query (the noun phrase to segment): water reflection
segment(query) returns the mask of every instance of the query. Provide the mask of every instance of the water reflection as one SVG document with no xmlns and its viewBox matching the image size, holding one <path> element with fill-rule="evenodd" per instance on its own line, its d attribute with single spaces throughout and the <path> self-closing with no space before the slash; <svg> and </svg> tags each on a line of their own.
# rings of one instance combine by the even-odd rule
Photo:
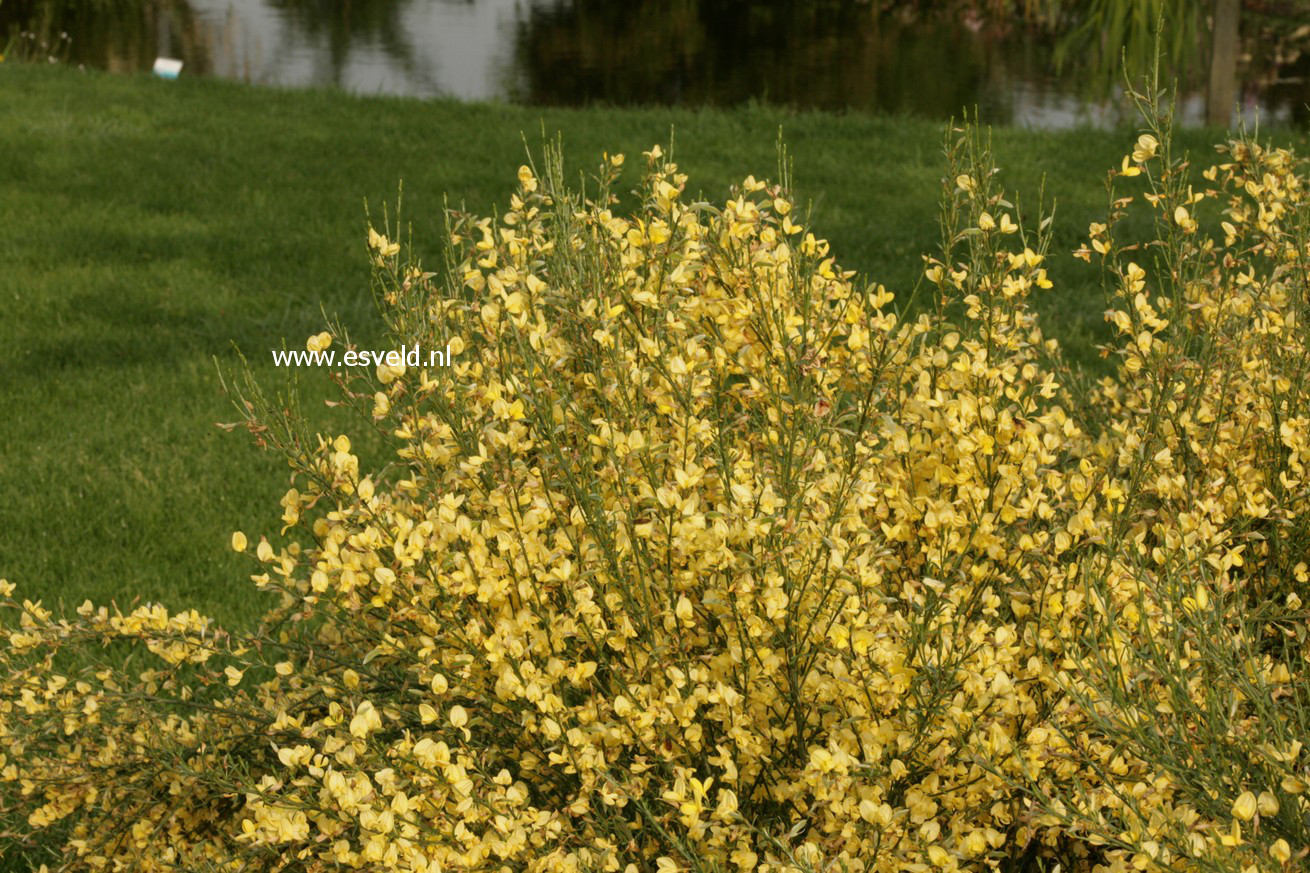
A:
<svg viewBox="0 0 1310 873">
<path fill-rule="evenodd" d="M 636 13 L 604 0 L 560 1 L 535 5 L 518 25 L 514 55 L 520 79 L 512 97 L 531 103 L 600 102 L 622 104 L 647 102 L 723 105 L 757 99 L 805 107 L 848 108 L 946 117 L 976 103 L 991 121 L 1012 121 L 1022 111 L 1050 108 L 1071 92 L 1054 77 L 1050 49 L 1019 34 L 996 35 L 957 20 L 905 20 L 879 15 L 865 4 L 765 3 L 705 3 L 688 0 L 642 5 Z M 1078 101 L 1068 101 L 1065 112 L 1075 111 Z M 1072 121 L 1051 116 L 1048 122 Z"/>
<path fill-rule="evenodd" d="M 274 85 L 340 87 L 357 93 L 455 97 L 461 99 L 493 99 L 506 97 L 504 70 L 511 58 L 507 49 L 521 4 L 511 0 L 247 0 L 189 0 L 212 48 L 190 72 Z"/>
<path fill-rule="evenodd" d="M 0 0 L 0 47 L 11 41 L 10 53 L 25 51 L 36 56 L 53 53 L 61 59 L 114 72 L 134 72 L 149 69 L 163 46 L 182 54 L 198 69 L 209 70 L 210 34 L 188 0 Z"/>
<path fill-rule="evenodd" d="M 313 0 L 0 0 L 0 37 L 26 31 L 47 39 L 67 31 L 69 61 L 115 71 L 147 70 L 158 54 L 185 60 L 185 75 L 213 75 L 267 84 L 331 86 L 358 92 L 509 100 L 537 104 L 609 104 L 730 105 L 759 100 L 803 107 L 850 108 L 944 118 L 976 104 L 985 120 L 1052 127 L 1113 121 L 1117 111 L 1102 73 L 1078 68 L 1078 56 L 1099 56 L 1086 48 L 1088 26 L 1071 26 L 1061 50 L 1046 30 L 1024 20 L 990 20 L 975 14 L 917 15 L 918 4 L 892 4 L 900 14 L 878 11 L 890 4 L 836 0 Z M 1267 119 L 1306 119 L 1306 78 L 1294 75 L 1305 59 L 1281 57 L 1269 72 L 1250 74 L 1242 98 Z M 1194 20 L 1174 28 L 1182 41 L 1173 51 L 1196 63 L 1202 27 Z M 1185 82 L 1184 112 L 1192 121 L 1204 118 L 1204 102 Z"/>
</svg>

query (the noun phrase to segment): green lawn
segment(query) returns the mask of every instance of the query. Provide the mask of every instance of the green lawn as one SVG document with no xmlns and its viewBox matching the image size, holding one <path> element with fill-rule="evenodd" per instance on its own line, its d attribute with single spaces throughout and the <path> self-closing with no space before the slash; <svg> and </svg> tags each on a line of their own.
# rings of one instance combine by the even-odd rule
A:
<svg viewBox="0 0 1310 873">
<path fill-rule="evenodd" d="M 737 111 L 559 110 L 346 96 L 338 93 L 267 90 L 214 81 L 164 81 L 7 64 L 0 66 L 0 515 L 0 574 L 46 603 L 146 599 L 200 609 L 228 622 L 246 622 L 262 609 L 245 577 L 250 568 L 226 547 L 231 530 L 277 533 L 286 466 L 213 423 L 234 418 L 212 361 L 235 362 L 234 343 L 254 361 L 267 382 L 286 377 L 271 367 L 269 351 L 322 329 L 320 306 L 342 315 L 365 337 L 377 331 L 364 248 L 365 202 L 379 213 L 404 181 L 405 210 L 418 242 L 432 249 L 443 195 L 483 212 L 508 198 L 527 142 L 559 132 L 576 167 L 592 166 L 602 150 L 638 153 L 675 133 L 676 157 L 697 188 L 716 198 L 744 175 L 773 176 L 779 127 L 795 160 L 797 186 L 841 262 L 901 293 L 911 288 L 936 231 L 942 125 L 915 120 L 749 108 Z M 1047 133 L 1004 128 L 994 134 L 1005 181 L 1033 203 L 1043 173 L 1048 195 L 1057 198 L 1052 329 L 1084 361 L 1104 305 L 1094 271 L 1066 254 L 1104 211 L 1104 170 L 1117 163 L 1135 135 L 1128 131 Z M 1192 131 L 1188 144 L 1202 153 L 1214 137 Z"/>
</svg>

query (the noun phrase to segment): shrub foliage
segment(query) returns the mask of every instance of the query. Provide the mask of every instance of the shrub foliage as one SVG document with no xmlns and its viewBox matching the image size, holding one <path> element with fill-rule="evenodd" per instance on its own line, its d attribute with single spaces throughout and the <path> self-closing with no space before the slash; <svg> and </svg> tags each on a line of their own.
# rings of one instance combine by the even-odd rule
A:
<svg viewBox="0 0 1310 873">
<path fill-rule="evenodd" d="M 858 283 L 803 224 L 786 188 L 748 178 L 722 203 L 697 202 L 660 148 L 646 153 L 638 205 L 623 216 L 612 192 L 624 160 L 607 156 L 588 193 L 568 189 L 553 149 L 542 172 L 523 166 L 508 211 L 498 219 L 451 213 L 447 268 L 434 275 L 381 232 L 369 233 L 380 301 L 395 342 L 454 351 L 452 366 L 342 371 L 342 399 L 390 443 L 390 463 L 367 472 L 345 436 L 310 435 L 296 412 L 247 381 L 241 391 L 249 431 L 287 455 L 295 472 L 279 537 L 232 541 L 255 561 L 254 584 L 282 596 L 256 632 L 230 635 L 195 613 L 91 606 L 66 617 L 9 597 L 0 707 L 0 843 L 10 855 L 65 870 L 881 871 L 1071 869 L 1279 870 L 1298 865 L 1310 846 L 1306 645 L 1308 403 L 1310 210 L 1301 166 L 1291 154 L 1239 138 L 1199 177 L 1171 150 L 1167 115 L 1143 97 L 1152 125 L 1109 178 L 1110 215 L 1076 254 L 1105 269 L 1114 374 L 1094 383 L 1068 371 L 1038 325 L 1029 297 L 1048 288 L 1046 219 L 1029 228 L 999 188 L 984 140 L 968 129 L 947 138 L 941 250 L 926 261 L 918 315 L 898 317 L 886 288 Z M 1156 216 L 1152 240 L 1127 240 L 1121 219 L 1136 209 Z M 312 348 L 350 345 L 339 326 L 309 341 Z"/>
</svg>

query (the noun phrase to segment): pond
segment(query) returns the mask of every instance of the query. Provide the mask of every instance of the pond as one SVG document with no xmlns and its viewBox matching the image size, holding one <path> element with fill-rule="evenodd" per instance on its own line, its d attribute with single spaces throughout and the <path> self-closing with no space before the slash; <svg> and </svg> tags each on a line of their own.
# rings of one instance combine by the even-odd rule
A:
<svg viewBox="0 0 1310 873">
<path fill-rule="evenodd" d="M 1078 16 L 995 15 L 995 0 L 934 4 L 844 0 L 276 0 L 0 0 L 0 45 L 31 59 L 50 58 L 113 71 L 148 71 L 158 55 L 184 61 L 183 76 L 216 76 L 269 85 L 337 87 L 360 93 L 507 101 L 544 105 L 734 105 L 756 100 L 798 107 L 904 113 L 944 120 L 976 105 L 984 121 L 1050 128 L 1113 123 L 1122 112 L 1117 71 L 1122 43 L 1141 55 L 1142 33 L 1100 31 L 1101 23 Z M 1247 115 L 1259 111 L 1262 121 L 1305 122 L 1310 98 L 1294 12 L 1272 26 L 1287 39 L 1269 49 L 1268 22 L 1244 20 L 1243 78 L 1236 91 Z M 1206 23 L 1193 9 L 1186 21 L 1166 23 L 1182 83 L 1184 120 L 1203 120 Z M 1157 0 L 1139 5 L 1187 8 L 1189 4 Z M 1254 57 L 1250 45 L 1265 47 L 1264 58 Z M 1060 6 L 1017 2 L 1015 7 Z"/>
</svg>

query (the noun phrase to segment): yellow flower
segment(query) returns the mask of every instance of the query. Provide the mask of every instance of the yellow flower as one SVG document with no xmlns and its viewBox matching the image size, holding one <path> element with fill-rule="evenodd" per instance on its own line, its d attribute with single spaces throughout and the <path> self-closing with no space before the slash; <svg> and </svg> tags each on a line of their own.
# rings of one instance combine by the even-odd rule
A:
<svg viewBox="0 0 1310 873">
<path fill-rule="evenodd" d="M 376 731 L 382 727 L 381 717 L 374 706 L 370 701 L 363 701 L 356 709 L 356 711 L 349 724 L 349 731 L 352 736 L 363 738 Z"/>
<path fill-rule="evenodd" d="M 1257 811 L 1257 799 L 1254 793 L 1245 790 L 1237 799 L 1233 805 L 1231 811 L 1233 816 L 1244 821 L 1248 821 L 1252 819 Z"/>
<path fill-rule="evenodd" d="M 240 531 L 234 531 L 231 537 L 231 546 L 234 551 L 239 552 L 245 551 L 247 547 L 247 539 L 244 533 Z"/>
<path fill-rule="evenodd" d="M 1279 811 L 1280 805 L 1276 795 L 1269 791 L 1262 791 L 1259 796 L 1257 802 L 1257 809 L 1262 816 L 1275 816 Z"/>
<path fill-rule="evenodd" d="M 961 848 L 964 853 L 970 856 L 976 856 L 986 852 L 988 847 L 984 831 L 976 829 L 968 834 L 961 843 Z"/>
<path fill-rule="evenodd" d="M 386 236 L 378 233 L 376 230 L 370 227 L 368 231 L 368 239 L 370 248 L 374 249 L 379 258 L 391 257 L 397 254 L 400 249 L 399 245 L 388 240 Z"/>
<path fill-rule="evenodd" d="M 1151 134 L 1143 134 L 1138 139 L 1132 154 L 1132 160 L 1140 165 L 1156 155 L 1159 144 L 1158 140 Z"/>
</svg>

